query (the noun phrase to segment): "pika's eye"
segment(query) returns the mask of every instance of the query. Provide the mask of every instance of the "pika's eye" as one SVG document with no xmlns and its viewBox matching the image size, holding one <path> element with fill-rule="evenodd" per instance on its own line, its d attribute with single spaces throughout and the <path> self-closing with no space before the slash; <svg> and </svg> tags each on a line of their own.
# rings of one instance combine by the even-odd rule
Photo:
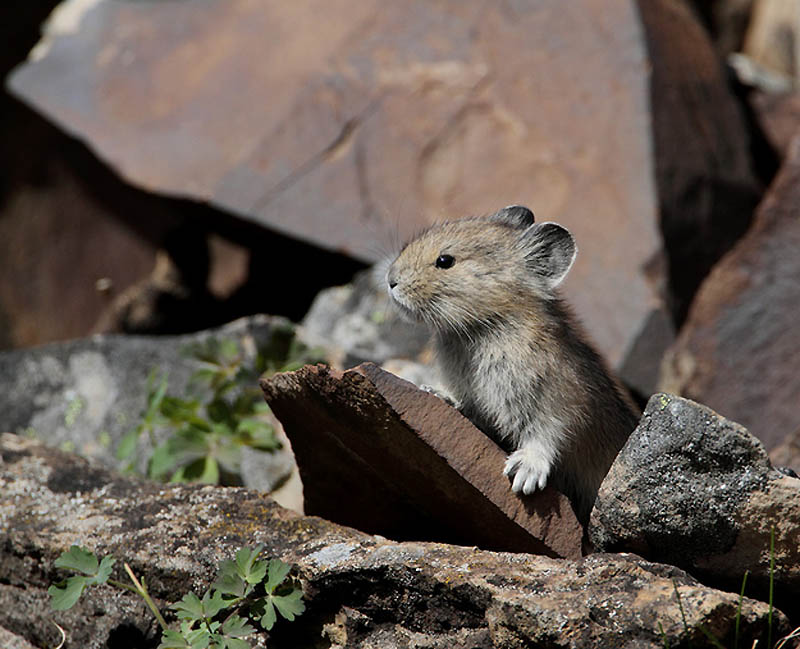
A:
<svg viewBox="0 0 800 649">
<path fill-rule="evenodd" d="M 452 267 L 455 261 L 455 257 L 445 254 L 441 254 L 436 260 L 435 265 L 436 267 L 446 269 Z"/>
</svg>

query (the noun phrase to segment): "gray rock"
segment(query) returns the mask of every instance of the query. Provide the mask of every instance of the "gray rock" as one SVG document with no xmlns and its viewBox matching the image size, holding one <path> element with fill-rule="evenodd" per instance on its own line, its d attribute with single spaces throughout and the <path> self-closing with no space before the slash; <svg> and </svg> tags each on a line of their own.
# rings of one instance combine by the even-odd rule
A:
<svg viewBox="0 0 800 649">
<path fill-rule="evenodd" d="M 35 649 L 34 645 L 30 644 L 27 640 L 5 629 L 0 628 L 0 645 L 5 649 Z"/>
<path fill-rule="evenodd" d="M 82 455 L 98 459 L 109 467 L 118 467 L 114 452 L 120 439 L 140 421 L 147 404 L 147 380 L 152 371 L 167 372 L 170 394 L 183 394 L 191 375 L 198 367 L 183 351 L 186 345 L 213 337 L 236 340 L 247 357 L 254 357 L 257 348 L 268 340 L 277 327 L 289 326 L 288 322 L 280 318 L 255 316 L 236 321 L 218 329 L 180 336 L 150 337 L 146 336 L 103 335 L 28 349 L 0 352 L 0 429 L 22 433 L 51 445 L 77 450 Z M 275 454 L 259 452 L 246 454 L 244 481 L 250 487 L 269 491 L 293 471 L 294 459 L 288 447 Z"/>
<path fill-rule="evenodd" d="M 269 636 L 270 646 L 391 647 L 457 647 L 662 648 L 661 627 L 670 646 L 704 645 L 701 624 L 724 644 L 732 646 L 738 596 L 702 586 L 684 572 L 630 555 L 598 555 L 576 560 L 559 560 L 540 556 L 479 551 L 474 548 L 420 542 L 398 543 L 285 510 L 266 497 L 244 489 L 155 484 L 116 477 L 87 461 L 13 435 L 1 435 L 0 444 L 0 626 L 38 646 L 55 646 L 61 638 L 51 619 L 67 630 L 69 646 L 93 649 L 112 645 L 121 636 L 138 647 L 152 641 L 158 630 L 142 603 L 129 593 L 102 586 L 88 592 L 73 610 L 56 613 L 49 610 L 48 585 L 64 575 L 52 565 L 59 553 L 74 543 L 128 562 L 136 574 L 145 575 L 150 592 L 162 610 L 189 590 L 201 593 L 213 579 L 218 561 L 231 557 L 238 547 L 264 544 L 266 553 L 295 565 L 303 582 L 307 611 L 291 624 L 279 624 Z M 745 598 L 741 610 L 741 647 L 767 634 L 768 605 Z M 773 638 L 789 631 L 786 617 L 775 611 Z M 685 632 L 674 589 L 679 592 L 690 634 Z M 116 569 L 114 578 L 126 578 Z"/>
<path fill-rule="evenodd" d="M 389 359 L 400 358 L 413 359 L 418 357 L 427 346 L 430 335 L 424 327 L 407 321 L 400 317 L 398 311 L 390 305 L 380 270 L 374 268 L 358 274 L 350 284 L 322 290 L 316 297 L 302 323 L 305 339 L 312 343 L 335 351 L 335 364 L 345 370 L 367 361 L 381 364 Z"/>
<path fill-rule="evenodd" d="M 743 427 L 692 401 L 663 393 L 651 397 L 640 423 L 621 451 L 600 489 L 589 526 L 589 537 L 597 551 L 632 551 L 652 560 L 671 563 L 726 587 L 738 590 L 745 569 L 750 572 L 750 591 L 762 594 L 769 580 L 770 534 L 774 528 L 774 574 L 781 602 L 796 614 L 800 593 L 800 480 L 785 476 L 773 469 L 763 445 Z"/>
</svg>

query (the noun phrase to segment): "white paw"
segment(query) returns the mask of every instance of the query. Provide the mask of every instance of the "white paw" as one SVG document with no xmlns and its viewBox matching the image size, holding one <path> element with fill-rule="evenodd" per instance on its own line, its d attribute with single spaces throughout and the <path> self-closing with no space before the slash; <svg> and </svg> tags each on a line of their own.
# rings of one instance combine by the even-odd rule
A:
<svg viewBox="0 0 800 649">
<path fill-rule="evenodd" d="M 553 464 L 536 448 L 524 447 L 510 455 L 506 461 L 504 471 L 504 475 L 512 478 L 512 490 L 516 493 L 533 494 L 537 489 L 544 489 Z"/>
</svg>

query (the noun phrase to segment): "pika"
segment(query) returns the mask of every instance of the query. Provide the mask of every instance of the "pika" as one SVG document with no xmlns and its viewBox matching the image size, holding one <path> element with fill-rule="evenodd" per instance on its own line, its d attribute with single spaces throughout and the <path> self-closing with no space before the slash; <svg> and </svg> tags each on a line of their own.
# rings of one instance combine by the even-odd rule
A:
<svg viewBox="0 0 800 649">
<path fill-rule="evenodd" d="M 427 325 L 433 332 L 436 355 L 450 396 L 465 416 L 509 453 L 504 470 L 514 492 L 530 494 L 550 483 L 569 497 L 579 520 L 586 524 L 601 482 L 638 421 L 636 406 L 590 344 L 557 290 L 578 254 L 575 241 L 569 230 L 553 222 L 536 223 L 532 212 L 524 206 L 509 206 L 489 216 L 469 218 L 434 225 L 405 245 L 385 274 L 391 299 L 406 317 Z"/>
</svg>

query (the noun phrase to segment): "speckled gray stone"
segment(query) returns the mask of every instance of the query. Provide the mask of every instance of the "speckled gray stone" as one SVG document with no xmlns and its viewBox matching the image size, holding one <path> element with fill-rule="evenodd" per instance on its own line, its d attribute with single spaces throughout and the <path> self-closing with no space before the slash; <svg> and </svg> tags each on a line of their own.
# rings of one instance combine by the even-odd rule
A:
<svg viewBox="0 0 800 649">
<path fill-rule="evenodd" d="M 721 585 L 737 590 L 745 570 L 750 570 L 751 593 L 765 588 L 769 570 L 770 529 L 775 528 L 776 578 L 788 603 L 800 601 L 800 480 L 784 476 L 772 467 L 763 444 L 743 427 L 688 399 L 661 393 L 650 398 L 640 423 L 614 462 L 601 487 L 589 524 L 589 537 L 597 551 L 632 551 L 653 560 L 674 564 Z"/>
</svg>

